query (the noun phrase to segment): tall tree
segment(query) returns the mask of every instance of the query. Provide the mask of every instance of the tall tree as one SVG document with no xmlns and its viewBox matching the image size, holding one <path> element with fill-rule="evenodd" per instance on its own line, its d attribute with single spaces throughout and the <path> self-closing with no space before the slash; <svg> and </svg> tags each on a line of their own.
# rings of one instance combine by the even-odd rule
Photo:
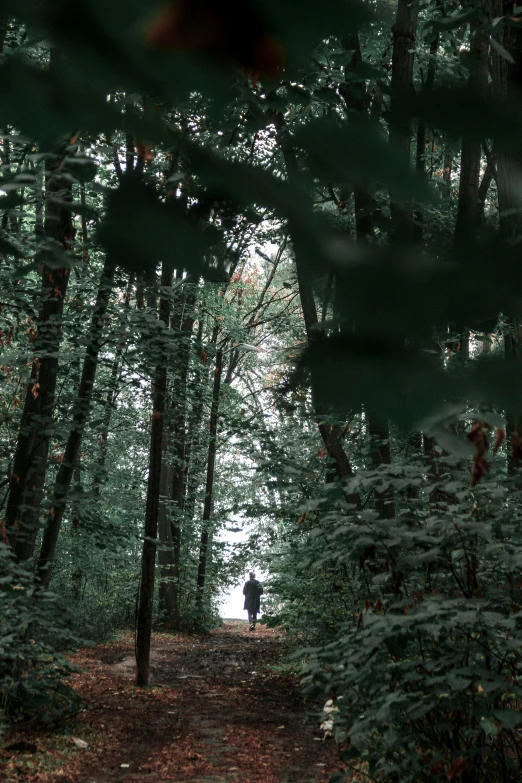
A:
<svg viewBox="0 0 522 783">
<path fill-rule="evenodd" d="M 83 436 L 89 415 L 100 351 L 103 338 L 110 295 L 113 284 L 115 268 L 110 260 L 106 260 L 101 273 L 100 281 L 88 336 L 88 340 L 78 392 L 73 405 L 72 424 L 62 461 L 56 477 L 52 498 L 52 506 L 46 522 L 40 552 L 37 571 L 42 584 L 46 589 L 50 582 L 58 537 L 67 502 L 67 497 L 75 471 L 77 470 Z"/>
<path fill-rule="evenodd" d="M 457 214 L 455 232 L 455 240 L 458 246 L 470 238 L 471 234 L 478 224 L 479 220 L 479 186 L 482 150 L 481 142 L 472 135 L 463 136 L 462 145 Z M 471 71 L 468 80 L 468 88 L 475 95 L 484 95 L 487 84 L 488 70 L 488 36 L 483 23 L 471 23 L 470 62 Z"/>
<path fill-rule="evenodd" d="M 141 686 L 149 686 L 149 667 L 153 609 L 157 532 L 161 485 L 164 421 L 167 384 L 167 368 L 163 354 L 156 367 L 153 386 L 153 410 L 151 420 L 151 432 L 143 547 L 137 619 L 136 656 L 136 685 Z M 170 306 L 170 289 L 172 284 L 173 264 L 163 260 L 161 278 L 161 288 L 159 312 L 159 322 L 166 330 L 169 326 Z M 163 346 L 158 345 L 159 353 L 162 354 Z"/>
<path fill-rule="evenodd" d="M 399 101 L 412 96 L 414 92 L 413 83 L 413 75 L 414 57 L 419 8 L 417 4 L 406 0 L 398 0 L 396 16 L 392 31 L 393 35 L 393 47 L 391 69 L 390 139 L 397 151 L 405 170 L 410 169 L 410 161 L 412 130 L 409 120 L 398 108 Z M 390 199 L 392 234 L 395 240 L 400 243 L 415 240 L 416 232 L 411 205 L 399 204 L 392 192 Z"/>
<path fill-rule="evenodd" d="M 207 564 L 209 556 L 209 546 L 210 530 L 213 502 L 213 491 L 215 472 L 218 418 L 221 383 L 223 368 L 223 351 L 219 348 L 216 353 L 216 357 L 209 428 L 209 439 L 204 504 L 202 519 L 202 529 L 200 539 L 200 544 L 197 581 L 196 606 L 201 610 L 203 606 L 204 594 L 207 575 Z"/>
<path fill-rule="evenodd" d="M 67 253 L 71 249 L 74 233 L 70 204 L 72 200 L 72 179 L 67 170 L 67 163 L 74 151 L 67 147 L 46 157 L 45 188 L 45 213 L 44 232 L 48 241 L 47 252 L 53 259 L 43 263 L 42 274 L 41 303 L 38 318 L 31 375 L 27 388 L 14 459 L 5 517 L 9 540 L 19 561 L 32 557 L 38 528 L 42 495 L 46 472 L 50 437 L 52 432 L 60 346 L 62 338 L 62 320 L 64 303 L 70 276 Z"/>
<path fill-rule="evenodd" d="M 196 318 L 195 304 L 198 287 L 196 282 L 189 280 L 185 284 L 180 310 L 173 314 L 172 322 L 177 314 L 176 323 L 172 323 L 172 327 L 177 337 L 177 348 L 172 383 L 172 398 L 168 418 L 168 437 L 171 466 L 168 477 L 169 514 L 163 522 L 160 538 L 166 545 L 160 553 L 160 562 L 163 580 L 160 586 L 160 594 L 163 600 L 166 622 L 173 627 L 179 626 L 180 613 L 179 600 L 180 561 L 182 526 L 185 504 L 187 476 L 187 414 L 188 396 L 187 381 L 191 356 L 193 326 Z"/>
</svg>

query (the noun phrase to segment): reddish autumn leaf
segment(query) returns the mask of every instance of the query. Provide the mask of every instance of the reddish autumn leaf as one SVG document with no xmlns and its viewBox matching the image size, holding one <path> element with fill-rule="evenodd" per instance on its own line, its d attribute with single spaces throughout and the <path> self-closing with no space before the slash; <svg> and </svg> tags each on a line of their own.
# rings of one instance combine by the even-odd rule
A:
<svg viewBox="0 0 522 783">
<path fill-rule="evenodd" d="M 136 144 L 136 148 L 138 155 L 148 162 L 154 160 L 154 156 L 151 145 L 137 140 Z"/>
<path fill-rule="evenodd" d="M 0 522 L 0 531 L 3 543 L 7 546 L 9 546 L 9 542 L 7 534 L 6 526 L 5 522 L 5 518 L 4 516 Z"/>
<path fill-rule="evenodd" d="M 475 486 L 486 473 L 489 472 L 489 464 L 485 458 L 485 455 L 489 447 L 488 433 L 490 426 L 486 423 L 477 420 L 473 425 L 467 436 L 470 441 L 476 446 L 476 452 L 473 457 L 473 465 L 471 477 L 471 486 Z"/>
</svg>

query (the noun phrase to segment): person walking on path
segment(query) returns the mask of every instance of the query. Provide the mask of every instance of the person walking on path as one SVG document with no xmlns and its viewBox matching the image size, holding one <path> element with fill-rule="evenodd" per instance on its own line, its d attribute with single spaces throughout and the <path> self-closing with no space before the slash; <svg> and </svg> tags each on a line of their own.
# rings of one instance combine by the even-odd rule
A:
<svg viewBox="0 0 522 783">
<path fill-rule="evenodd" d="M 243 594 L 245 597 L 244 608 L 248 613 L 248 620 L 250 624 L 250 631 L 254 631 L 257 619 L 257 615 L 260 611 L 260 597 L 263 593 L 263 588 L 260 582 L 255 577 L 255 571 L 249 571 L 249 579 L 245 584 L 243 590 Z"/>
</svg>

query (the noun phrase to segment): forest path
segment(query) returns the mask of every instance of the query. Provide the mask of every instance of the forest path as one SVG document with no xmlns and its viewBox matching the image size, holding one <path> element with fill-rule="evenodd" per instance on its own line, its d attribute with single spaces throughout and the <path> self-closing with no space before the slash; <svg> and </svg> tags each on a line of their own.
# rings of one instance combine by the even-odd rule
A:
<svg viewBox="0 0 522 783">
<path fill-rule="evenodd" d="M 232 783 L 325 783 L 339 766 L 337 753 L 331 741 L 323 742 L 318 724 L 308 720 L 296 677 L 281 674 L 269 666 L 281 657 L 282 641 L 277 631 L 260 626 L 250 633 L 246 623 L 230 621 L 206 637 L 159 634 L 154 636 L 151 654 L 151 688 L 139 689 L 133 685 L 135 667 L 132 637 L 128 634 L 121 641 L 82 650 L 72 657 L 84 671 L 74 676 L 74 687 L 90 705 L 73 721 L 72 735 L 88 743 L 88 748 L 77 749 L 69 736 L 53 747 L 54 769 L 48 773 L 33 754 L 34 774 L 25 766 L 24 776 L 17 777 L 17 764 L 8 764 L 14 774 L 8 780 L 41 783 Z M 43 752 L 50 752 L 41 738 L 32 738 Z"/>
</svg>

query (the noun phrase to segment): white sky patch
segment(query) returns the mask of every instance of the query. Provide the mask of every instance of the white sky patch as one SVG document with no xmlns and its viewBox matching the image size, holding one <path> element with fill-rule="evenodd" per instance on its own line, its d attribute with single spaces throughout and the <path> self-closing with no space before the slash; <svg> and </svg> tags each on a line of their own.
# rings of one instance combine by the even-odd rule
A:
<svg viewBox="0 0 522 783">
<path fill-rule="evenodd" d="M 220 614 L 223 619 L 240 619 L 247 620 L 247 613 L 243 608 L 244 603 L 243 588 L 245 582 L 249 577 L 248 570 L 244 575 L 242 581 L 220 596 Z M 249 530 L 245 527 L 241 531 L 235 532 L 225 529 L 219 532 L 218 538 L 225 541 L 231 545 L 237 544 L 246 541 L 249 535 Z M 267 579 L 267 575 L 258 569 L 254 562 L 251 567 L 256 571 L 256 578 L 262 582 Z M 261 597 L 261 616 L 262 614 L 262 604 L 263 600 Z M 238 527 L 242 524 L 238 519 Z"/>
</svg>

